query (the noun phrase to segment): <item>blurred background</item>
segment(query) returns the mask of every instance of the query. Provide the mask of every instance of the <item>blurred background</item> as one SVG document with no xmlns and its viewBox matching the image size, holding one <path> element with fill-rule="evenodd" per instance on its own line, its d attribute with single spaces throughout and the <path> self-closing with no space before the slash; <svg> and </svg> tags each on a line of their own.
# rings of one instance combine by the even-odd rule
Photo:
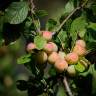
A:
<svg viewBox="0 0 96 96">
<path fill-rule="evenodd" d="M 25 41 L 23 37 L 20 39 L 16 40 L 16 42 L 14 42 L 7 46 L 4 46 L 0 47 L 0 96 L 27 96 L 27 92 L 20 92 L 20 91 L 16 89 L 16 80 L 22 79 L 23 80 L 27 80 L 29 75 L 30 75 L 30 71 L 29 73 L 28 70 L 23 66 L 25 65 L 17 65 L 17 57 L 18 59 L 21 55 L 25 54 Z M 44 28 L 45 24 L 49 18 L 53 18 L 58 19 L 58 16 L 59 18 L 62 13 L 63 15 L 64 4 L 65 4 L 67 0 L 34 0 L 35 6 L 37 10 L 40 9 L 38 10 L 42 9 L 40 10 L 46 10 L 48 12 L 48 16 L 45 17 L 41 19 L 41 24 Z M 8 1 L 0 0 L 0 10 L 4 10 L 12 1 L 13 3 L 13 0 L 7 0 Z M 20 1 L 18 0 L 14 0 L 15 1 Z M 6 35 L 7 34 L 5 30 Z"/>
</svg>

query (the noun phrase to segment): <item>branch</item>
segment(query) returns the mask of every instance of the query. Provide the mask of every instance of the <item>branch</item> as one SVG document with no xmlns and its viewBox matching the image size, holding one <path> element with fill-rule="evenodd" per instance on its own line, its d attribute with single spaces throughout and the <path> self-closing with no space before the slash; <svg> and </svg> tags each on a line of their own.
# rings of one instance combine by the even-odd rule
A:
<svg viewBox="0 0 96 96">
<path fill-rule="evenodd" d="M 63 82 L 66 90 L 69 96 L 73 96 L 73 95 L 70 88 L 66 77 L 64 76 Z"/>
<path fill-rule="evenodd" d="M 82 5 L 74 9 L 64 20 L 60 25 L 56 31 L 56 35 L 58 32 L 63 26 L 72 15 L 78 10 L 79 10 L 85 6 L 89 0 L 86 0 Z"/>
<path fill-rule="evenodd" d="M 80 9 L 80 7 L 78 7 L 72 11 L 66 18 L 65 20 L 64 18 L 64 20 L 60 25 L 56 31 L 57 32 L 61 29 L 66 22 L 76 11 Z"/>
<path fill-rule="evenodd" d="M 31 12 L 32 15 L 34 12 L 35 4 L 34 6 L 33 0 L 28 0 Z"/>
<path fill-rule="evenodd" d="M 86 0 L 81 6 L 82 8 L 86 5 L 89 0 Z"/>
</svg>

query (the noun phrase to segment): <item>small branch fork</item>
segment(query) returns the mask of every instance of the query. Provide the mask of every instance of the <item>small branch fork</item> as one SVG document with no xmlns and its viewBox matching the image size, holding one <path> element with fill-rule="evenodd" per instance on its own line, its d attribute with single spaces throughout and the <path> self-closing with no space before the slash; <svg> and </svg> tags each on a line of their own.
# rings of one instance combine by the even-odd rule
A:
<svg viewBox="0 0 96 96">
<path fill-rule="evenodd" d="M 66 90 L 69 96 L 73 96 L 73 95 L 69 86 L 66 76 L 64 76 L 63 82 Z"/>
</svg>

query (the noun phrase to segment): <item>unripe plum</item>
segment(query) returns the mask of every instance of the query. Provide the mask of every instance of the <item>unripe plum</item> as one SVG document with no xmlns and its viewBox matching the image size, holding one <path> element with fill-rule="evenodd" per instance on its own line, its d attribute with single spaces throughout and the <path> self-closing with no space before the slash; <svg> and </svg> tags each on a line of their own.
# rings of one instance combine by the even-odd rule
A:
<svg viewBox="0 0 96 96">
<path fill-rule="evenodd" d="M 41 52 L 37 53 L 37 62 L 40 64 L 42 64 L 46 62 L 47 60 L 47 54 L 43 51 L 39 51 Z"/>
<path fill-rule="evenodd" d="M 36 48 L 36 45 L 35 44 L 31 42 L 32 43 L 27 44 L 26 51 L 30 53 L 32 52 L 32 50 Z"/>
<path fill-rule="evenodd" d="M 50 64 L 54 64 L 59 57 L 58 53 L 57 52 L 53 52 L 49 55 L 48 60 L 48 61 Z"/>
<path fill-rule="evenodd" d="M 68 65 L 67 71 L 69 75 L 73 77 L 74 76 L 76 75 L 76 71 L 74 65 L 70 65 L 69 67 Z"/>
<path fill-rule="evenodd" d="M 73 64 L 77 63 L 79 58 L 77 54 L 77 53 L 72 52 L 68 54 L 67 54 L 65 58 L 67 59 L 65 60 L 69 63 L 67 64 Z"/>
<path fill-rule="evenodd" d="M 42 31 L 42 35 L 44 39 L 45 38 L 48 42 L 49 41 L 52 39 L 52 32 L 46 31 Z"/>
<path fill-rule="evenodd" d="M 54 66 L 58 71 L 59 72 L 64 72 L 62 71 L 67 70 L 68 66 L 68 63 L 63 59 L 57 59 L 54 65 Z"/>
<path fill-rule="evenodd" d="M 77 40 L 76 43 L 76 45 L 80 45 L 82 47 L 86 47 L 86 44 L 84 40 Z"/>
<path fill-rule="evenodd" d="M 75 45 L 73 49 L 73 52 L 77 53 L 79 56 L 82 56 L 86 54 L 86 48 L 83 47 L 79 45 Z"/>
<path fill-rule="evenodd" d="M 48 54 L 52 53 L 53 52 L 57 52 L 58 48 L 56 44 L 52 42 L 47 43 L 44 47 L 44 51 Z"/>
<path fill-rule="evenodd" d="M 58 54 L 61 59 L 65 59 L 64 58 L 66 55 L 63 51 L 59 51 Z"/>
</svg>

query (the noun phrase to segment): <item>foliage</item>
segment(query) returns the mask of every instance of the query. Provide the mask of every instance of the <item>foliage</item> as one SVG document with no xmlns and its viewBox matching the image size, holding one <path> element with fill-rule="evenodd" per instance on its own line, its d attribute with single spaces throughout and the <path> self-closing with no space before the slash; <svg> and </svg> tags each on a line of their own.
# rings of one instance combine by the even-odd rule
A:
<svg viewBox="0 0 96 96">
<path fill-rule="evenodd" d="M 61 17 L 57 17 L 60 19 L 58 20 L 50 19 L 46 22 L 44 31 L 47 31 L 46 38 L 53 38 L 50 40 L 46 40 L 42 34 L 43 34 L 41 28 L 42 28 L 41 24 L 40 19 L 49 14 L 44 10 L 35 10 L 35 6 L 32 0 L 20 0 L 22 1 L 15 2 L 13 1 L 4 11 L 0 11 L 0 47 L 1 47 L 7 44 L 6 42 L 9 41 L 11 45 L 17 39 L 16 37 L 14 41 L 14 36 L 18 35 L 19 39 L 23 36 L 26 41 L 25 50 L 26 50 L 26 54 L 17 59 L 17 63 L 20 64 L 24 64 L 24 65 L 31 73 L 31 75 L 27 81 L 23 80 L 18 80 L 17 83 L 17 88 L 22 91 L 28 90 L 27 91 L 29 96 L 33 95 L 36 96 L 67 96 L 67 95 L 72 96 L 69 94 L 73 94 L 73 96 L 95 96 L 96 94 L 96 86 L 95 88 L 96 80 L 96 75 L 95 77 L 96 71 L 95 65 L 96 61 L 96 30 L 96 4 L 95 0 L 91 1 L 92 0 L 70 0 L 66 3 L 64 8 L 64 12 Z M 60 57 L 61 59 L 63 55 L 63 61 L 59 63 L 65 62 L 69 64 L 66 68 L 64 64 L 64 69 L 61 69 L 62 65 L 60 65 L 58 69 L 58 63 L 53 64 L 53 62 L 50 62 L 49 57 L 51 53 L 51 51 L 53 52 L 57 52 L 59 55 L 59 51 L 65 52 L 61 54 L 64 54 Z M 79 55 L 78 52 L 80 46 L 79 45 L 78 50 L 75 50 L 76 43 L 79 39 L 83 40 L 86 44 L 86 48 L 80 49 L 81 53 L 85 50 L 87 54 Z M 79 58 L 77 62 L 72 61 L 75 57 L 68 60 L 72 63 L 69 63 L 67 59 L 66 58 L 66 54 L 71 53 L 75 51 Z M 71 66 L 70 64 L 75 65 L 74 66 L 74 70 L 70 70 L 70 72 L 75 70 L 77 72 L 74 76 L 67 71 L 67 67 Z M 13 28 L 9 28 L 9 26 L 13 26 L 16 32 L 12 35 L 11 33 L 10 36 L 6 36 L 4 35 L 9 35 L 8 33 L 4 32 L 6 28 L 9 32 L 11 30 L 8 30 Z M 27 52 L 26 48 L 29 42 L 34 43 L 34 46 L 30 46 L 28 51 Z M 64 82 L 64 78 L 68 78 L 68 81 Z M 52 60 L 52 61 L 56 59 L 54 55 Z M 11 35 L 13 37 L 11 41 L 10 39 Z M 92 13 L 92 17 L 90 17 L 90 13 Z M 47 49 L 46 47 L 48 44 L 49 48 Z M 88 89 L 87 87 L 83 85 L 87 85 Z M 7 40 L 6 39 L 5 37 L 7 37 Z M 52 51 L 51 49 L 52 46 Z"/>
</svg>

